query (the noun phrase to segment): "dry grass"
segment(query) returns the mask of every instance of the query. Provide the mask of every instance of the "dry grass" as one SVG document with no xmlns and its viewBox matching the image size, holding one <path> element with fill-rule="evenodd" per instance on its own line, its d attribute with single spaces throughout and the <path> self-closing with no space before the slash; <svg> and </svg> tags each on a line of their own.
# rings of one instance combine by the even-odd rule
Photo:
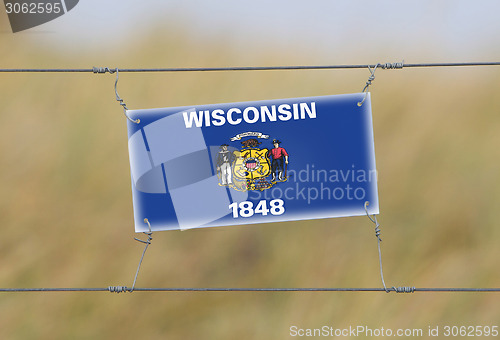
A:
<svg viewBox="0 0 500 340">
<path fill-rule="evenodd" d="M 95 287 L 130 284 L 143 246 L 134 241 L 125 119 L 113 97 L 113 76 L 81 74 L 2 74 L 0 85 L 0 220 L 3 230 L 0 240 L 0 286 L 5 287 Z M 414 285 L 420 287 L 499 287 L 500 277 L 498 269 L 500 233 L 496 218 L 500 197 L 498 148 L 500 144 L 500 104 L 497 99 L 499 70 L 467 69 L 379 71 L 372 91 L 381 214 L 385 276 L 389 285 Z M 155 339 L 286 339 L 291 325 L 306 327 L 363 325 L 390 328 L 425 328 L 429 325 L 499 324 L 498 294 L 421 294 L 405 295 L 366 293 L 138 293 L 122 295 L 104 293 L 0 294 L 0 339 L 135 339 L 140 338 Z M 376 245 L 372 224 L 363 217 L 178 232 L 158 232 L 148 252 L 139 279 L 138 286 L 225 287 L 380 287 Z M 365 71 L 305 71 L 295 72 L 211 73 L 121 75 L 120 93 L 131 109 L 358 92 L 369 73 Z M 27 52 L 22 46 L 30 37 L 15 39 L 3 33 L 0 44 L 11 48 L 0 50 L 1 67 L 120 65 L 124 67 L 170 65 L 174 66 L 235 64 L 228 46 L 205 46 L 203 57 L 191 52 L 191 46 L 178 38 L 152 48 L 150 42 L 94 58 L 88 54 L 68 61 L 33 43 Z M 252 64 L 281 64 L 280 53 L 271 51 Z M 287 63 L 293 64 L 293 58 L 287 55 Z"/>
</svg>

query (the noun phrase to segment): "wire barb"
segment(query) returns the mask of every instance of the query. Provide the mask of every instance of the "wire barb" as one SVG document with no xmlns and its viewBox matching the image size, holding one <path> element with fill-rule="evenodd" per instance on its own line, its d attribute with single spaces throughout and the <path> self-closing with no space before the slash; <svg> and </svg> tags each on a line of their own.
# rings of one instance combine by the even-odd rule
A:
<svg viewBox="0 0 500 340">
<path fill-rule="evenodd" d="M 112 74 L 118 69 L 111 69 L 107 67 L 93 67 L 92 70 L 94 74 L 103 74 L 108 73 Z"/>
<path fill-rule="evenodd" d="M 383 69 L 401 69 L 405 66 L 404 64 L 404 60 L 401 62 L 392 63 L 388 63 L 380 64 L 379 67 L 381 67 Z"/>
<path fill-rule="evenodd" d="M 414 293 L 416 289 L 415 287 L 392 287 L 392 290 L 396 292 L 397 293 Z"/>
<path fill-rule="evenodd" d="M 123 292 L 127 292 L 130 290 L 125 286 L 109 286 L 108 289 L 109 292 L 114 293 L 118 293 L 118 294 Z"/>
</svg>

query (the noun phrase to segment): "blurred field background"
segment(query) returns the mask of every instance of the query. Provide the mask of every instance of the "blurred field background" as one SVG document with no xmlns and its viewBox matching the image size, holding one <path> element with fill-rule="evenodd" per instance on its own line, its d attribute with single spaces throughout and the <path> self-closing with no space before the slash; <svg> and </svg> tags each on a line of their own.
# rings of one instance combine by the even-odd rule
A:
<svg viewBox="0 0 500 340">
<path fill-rule="evenodd" d="M 131 285 L 144 244 L 133 241 L 134 233 L 125 117 L 113 96 L 114 75 L 72 74 L 0 74 L 0 287 L 106 287 L 110 285 Z M 381 215 L 384 272 L 387 286 L 446 287 L 500 287 L 498 208 L 500 204 L 500 136 L 499 67 L 469 68 L 378 70 L 371 90 Z M 103 293 L 0 293 L 0 339 L 287 339 L 290 325 L 311 329 L 325 325 L 341 328 L 360 325 L 375 328 L 423 328 L 448 325 L 500 325 L 499 293 L 416 293 L 412 294 L 356 293 L 152 293 L 115 294 Z M 365 217 L 348 218 L 155 233 L 140 272 L 137 287 L 380 287 L 377 246 L 372 223 Z M 199 31 L 187 28 L 182 22 L 152 23 L 149 33 L 126 44 L 100 49 L 78 48 L 65 54 L 36 40 L 51 39 L 41 34 L 11 35 L 5 16 L 0 15 L 0 67 L 145 67 L 244 66 L 392 62 L 405 58 L 405 62 L 464 61 L 458 54 L 451 60 L 432 60 L 432 54 L 405 56 L 381 48 L 348 60 L 320 51 L 316 53 L 290 46 L 289 50 L 268 45 L 257 53 L 234 47 L 224 38 L 194 44 Z M 204 104 L 360 92 L 369 74 L 367 70 L 293 71 L 144 74 L 120 74 L 119 93 L 131 109 Z M 480 61 L 500 60 L 494 50 Z M 75 45 L 90 46 L 93 42 L 74 40 Z"/>
</svg>

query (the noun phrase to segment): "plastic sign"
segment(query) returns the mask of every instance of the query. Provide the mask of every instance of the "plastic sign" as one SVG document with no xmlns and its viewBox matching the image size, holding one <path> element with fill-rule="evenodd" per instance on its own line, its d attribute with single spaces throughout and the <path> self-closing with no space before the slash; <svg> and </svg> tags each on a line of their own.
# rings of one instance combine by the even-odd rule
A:
<svg viewBox="0 0 500 340">
<path fill-rule="evenodd" d="M 136 233 L 146 231 L 145 217 L 150 221 L 153 230 L 170 230 L 299 220 L 364 215 L 364 202 L 369 201 L 369 214 L 378 214 L 377 176 L 375 162 L 370 96 L 359 106 L 365 94 L 354 94 L 209 105 L 127 111 L 130 118 L 140 120 L 139 124 L 128 122 L 128 139 Z"/>
</svg>

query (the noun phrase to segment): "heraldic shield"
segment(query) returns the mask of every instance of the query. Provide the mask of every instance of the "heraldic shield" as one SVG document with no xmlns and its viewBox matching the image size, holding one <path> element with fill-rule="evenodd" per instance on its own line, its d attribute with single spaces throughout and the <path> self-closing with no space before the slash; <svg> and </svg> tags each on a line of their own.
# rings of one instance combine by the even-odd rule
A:
<svg viewBox="0 0 500 340">
<path fill-rule="evenodd" d="M 233 172 L 233 187 L 237 190 L 241 191 L 256 190 L 264 190 L 272 187 L 272 184 L 264 178 L 269 175 L 271 171 L 270 161 L 267 155 L 269 151 L 266 147 L 262 149 L 258 148 L 259 143 L 254 139 L 251 139 L 242 143 L 243 147 L 240 151 L 234 151 Z"/>
</svg>

